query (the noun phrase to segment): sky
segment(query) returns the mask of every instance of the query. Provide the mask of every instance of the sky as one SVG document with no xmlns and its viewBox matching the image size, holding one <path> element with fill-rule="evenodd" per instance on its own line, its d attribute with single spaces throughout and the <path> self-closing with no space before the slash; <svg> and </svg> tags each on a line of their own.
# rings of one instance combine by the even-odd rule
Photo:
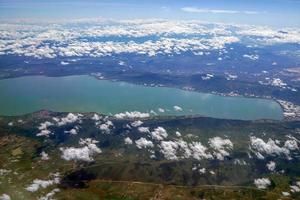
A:
<svg viewBox="0 0 300 200">
<path fill-rule="evenodd" d="M 279 27 L 293 26 L 294 27 L 300 27 L 300 0 L 180 0 L 153 0 L 149 1 L 135 0 L 44 0 L 0 0 L 0 20 L 23 19 L 45 20 L 52 19 L 58 20 L 62 19 L 93 18 L 124 19 L 149 18 L 178 19 L 198 20 L 212 22 L 219 22 L 245 24 L 264 25 Z"/>
</svg>

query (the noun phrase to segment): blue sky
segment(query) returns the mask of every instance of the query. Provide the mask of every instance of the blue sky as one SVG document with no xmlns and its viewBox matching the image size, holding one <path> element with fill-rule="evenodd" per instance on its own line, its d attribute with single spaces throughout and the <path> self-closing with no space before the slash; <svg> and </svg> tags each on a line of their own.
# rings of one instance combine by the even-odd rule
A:
<svg viewBox="0 0 300 200">
<path fill-rule="evenodd" d="M 248 24 L 256 24 L 274 26 L 295 26 L 300 27 L 300 0 L 180 0 L 153 0 L 149 1 L 135 0 L 80 0 L 4 0 L 0 0 L 0 19 L 4 20 L 16 18 L 51 19 L 85 18 L 94 17 L 98 17 L 118 19 L 149 18 L 184 19 L 193 19 L 205 21 L 222 22 Z"/>
</svg>

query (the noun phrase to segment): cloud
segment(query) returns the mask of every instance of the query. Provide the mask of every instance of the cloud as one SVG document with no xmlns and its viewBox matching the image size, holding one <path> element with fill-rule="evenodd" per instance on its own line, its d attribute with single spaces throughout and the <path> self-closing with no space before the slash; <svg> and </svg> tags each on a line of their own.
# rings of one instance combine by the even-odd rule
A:
<svg viewBox="0 0 300 200">
<path fill-rule="evenodd" d="M 139 149 L 146 148 L 151 148 L 155 146 L 153 145 L 152 141 L 148 140 L 147 139 L 142 137 L 143 138 L 139 138 L 141 139 L 135 141 L 136 145 Z"/>
<path fill-rule="evenodd" d="M 44 136 L 49 137 L 50 134 L 52 134 L 54 133 L 49 130 L 45 129 L 46 130 L 41 130 L 40 132 L 35 135 L 38 136 Z"/>
<path fill-rule="evenodd" d="M 276 163 L 274 161 L 270 161 L 270 162 L 266 164 L 266 165 L 268 169 L 268 170 L 273 171 L 274 171 L 276 167 Z"/>
<path fill-rule="evenodd" d="M 69 62 L 61 61 L 61 63 L 60 64 L 64 66 L 67 65 L 71 64 Z"/>
<path fill-rule="evenodd" d="M 112 121 L 108 120 L 107 120 L 102 124 L 97 124 L 98 128 L 102 131 L 105 131 L 103 132 L 109 134 L 111 130 L 112 127 L 113 129 L 113 125 Z"/>
<path fill-rule="evenodd" d="M 34 182 L 27 187 L 26 188 L 27 191 L 34 192 L 38 191 L 41 188 L 46 188 L 54 184 L 59 184 L 60 182 L 59 173 L 55 173 L 57 174 L 53 174 L 54 178 L 50 180 L 44 180 L 36 179 L 32 181 Z"/>
<path fill-rule="evenodd" d="M 253 11 L 244 11 L 232 10 L 216 9 L 196 8 L 198 7 L 185 7 L 181 8 L 182 11 L 192 13 L 204 13 L 221 14 L 246 14 L 251 15 L 258 14 L 261 12 Z"/>
<path fill-rule="evenodd" d="M 162 113 L 164 113 L 166 111 L 162 108 L 158 108 L 158 111 Z"/>
<path fill-rule="evenodd" d="M 215 151 L 213 153 L 216 158 L 223 161 L 225 156 L 229 156 L 229 152 L 226 150 L 230 150 L 234 147 L 233 146 L 232 142 L 228 139 L 223 139 L 220 137 L 213 137 L 215 138 L 210 138 L 208 144 L 209 142 L 210 147 L 214 149 Z"/>
<path fill-rule="evenodd" d="M 150 131 L 149 127 L 138 127 L 138 131 L 141 133 L 150 133 Z"/>
<path fill-rule="evenodd" d="M 67 113 L 69 114 L 65 117 L 58 119 L 60 118 L 52 118 L 57 122 L 58 126 L 62 126 L 67 124 L 74 123 L 80 120 L 80 117 L 83 115 L 79 114 Z"/>
<path fill-rule="evenodd" d="M 179 158 L 176 155 L 178 147 L 178 144 L 176 142 L 170 141 L 162 141 L 160 144 L 160 148 L 161 148 L 160 150 L 162 154 L 163 154 L 166 159 L 171 160 L 176 160 Z"/>
<path fill-rule="evenodd" d="M 58 23 L 54 26 L 49 24 L 42 25 L 33 23 L 10 23 L 0 24 L 0 55 L 16 55 L 32 57 L 39 59 L 45 58 L 50 59 L 60 57 L 63 59 L 62 64 L 71 61 L 67 57 L 99 57 L 122 54 L 135 54 L 147 56 L 166 55 L 177 55 L 186 52 L 190 52 L 196 55 L 204 55 L 210 51 L 226 48 L 227 44 L 239 42 L 243 43 L 245 38 L 254 45 L 271 45 L 275 43 L 300 43 L 300 30 L 297 28 L 288 28 L 278 29 L 260 26 L 237 25 L 221 24 L 211 24 L 185 20 L 160 20 L 154 19 L 150 20 L 128 20 L 100 21 L 84 20 L 84 26 L 74 26 L 71 20 L 63 23 Z M 188 12 L 224 13 L 231 14 L 239 13 L 250 14 L 259 14 L 255 11 L 218 10 L 202 9 L 194 7 L 186 7 L 182 9 Z M 101 41 L 100 37 L 129 37 L 130 41 L 120 41 L 112 39 L 108 41 Z M 144 40 L 140 41 L 139 38 L 157 36 L 156 40 Z M 181 35 L 185 37 L 177 37 Z"/>
<path fill-rule="evenodd" d="M 142 113 L 138 111 L 128 112 L 127 110 L 127 112 L 115 114 L 114 116 L 118 119 L 123 119 L 127 118 L 131 119 L 138 118 L 146 118 L 150 117 L 150 114 L 148 113 Z"/>
<path fill-rule="evenodd" d="M 299 148 L 297 144 L 297 141 L 293 140 L 289 140 L 285 141 L 285 143 L 283 147 L 278 146 L 275 141 L 270 138 L 269 138 L 267 142 L 266 142 L 263 140 L 254 136 L 253 136 L 251 137 L 250 138 L 250 148 L 259 159 L 264 159 L 266 155 L 267 156 L 271 156 L 278 155 L 278 156 L 283 155 L 287 158 L 289 159 L 293 159 L 290 156 L 291 151 L 293 151 Z"/>
<path fill-rule="evenodd" d="M 49 160 L 49 156 L 46 152 L 42 151 L 40 155 L 41 155 L 41 159 L 44 160 Z"/>
<path fill-rule="evenodd" d="M 192 157 L 197 160 L 208 159 L 212 159 L 213 157 L 208 151 L 207 153 L 208 148 L 201 144 L 201 142 L 192 142 L 189 146 L 192 152 Z"/>
<path fill-rule="evenodd" d="M 61 157 L 65 160 L 70 161 L 70 160 L 81 161 L 89 162 L 93 161 L 93 160 L 92 156 L 98 153 L 101 153 L 101 149 L 96 146 L 97 141 L 90 138 L 85 138 L 87 139 L 80 139 L 79 144 L 84 147 L 77 147 L 79 148 L 73 147 L 69 147 L 65 148 L 65 147 L 60 148 L 60 149 L 62 152 L 62 153 Z"/>
<path fill-rule="evenodd" d="M 178 106 L 175 106 L 173 107 L 175 111 L 182 111 L 183 109 L 182 108 Z"/>
<path fill-rule="evenodd" d="M 10 196 L 6 194 L 2 194 L 0 197 L 0 200 L 11 200 Z"/>
<path fill-rule="evenodd" d="M 259 59 L 259 55 L 252 55 L 244 54 L 243 57 L 246 58 L 253 60 L 258 60 Z"/>
<path fill-rule="evenodd" d="M 259 179 L 255 179 L 254 181 L 254 185 L 259 189 L 265 189 L 271 185 L 271 181 L 267 178 L 261 178 Z"/>
<path fill-rule="evenodd" d="M 48 128 L 50 126 L 54 125 L 54 124 L 48 121 L 44 122 L 39 124 L 41 125 L 37 128 L 40 130 L 43 130 Z"/>
<path fill-rule="evenodd" d="M 151 132 L 151 135 L 153 139 L 158 140 L 162 140 L 168 136 L 167 131 L 162 127 L 158 127 L 154 129 L 155 130 Z"/>
<path fill-rule="evenodd" d="M 142 125 L 144 123 L 142 121 L 138 120 L 131 123 L 132 128 L 133 127 L 138 127 Z"/>
<path fill-rule="evenodd" d="M 52 198 L 55 194 L 56 193 L 60 191 L 58 188 L 56 188 L 54 189 L 48 193 L 44 196 L 38 198 L 38 200 L 51 200 L 54 198 Z"/>
<path fill-rule="evenodd" d="M 76 128 L 72 128 L 72 129 L 68 131 L 65 131 L 63 132 L 68 133 L 72 135 L 77 135 L 78 133 Z"/>
<path fill-rule="evenodd" d="M 98 114 L 94 114 L 92 118 L 91 119 L 95 121 L 99 121 L 101 118 Z"/>
<path fill-rule="evenodd" d="M 48 129 L 49 126 L 53 126 L 54 124 L 48 121 L 47 121 L 43 123 L 40 123 L 40 126 L 37 128 L 41 131 L 35 135 L 38 136 L 44 136 L 49 137 L 50 134 L 52 134 L 54 133 L 49 130 Z"/>
<path fill-rule="evenodd" d="M 133 141 L 128 137 L 127 136 L 124 140 L 124 143 L 128 145 L 134 144 L 133 143 Z"/>
<path fill-rule="evenodd" d="M 177 137 L 181 137 L 181 133 L 178 131 L 175 132 L 175 133 Z"/>
</svg>

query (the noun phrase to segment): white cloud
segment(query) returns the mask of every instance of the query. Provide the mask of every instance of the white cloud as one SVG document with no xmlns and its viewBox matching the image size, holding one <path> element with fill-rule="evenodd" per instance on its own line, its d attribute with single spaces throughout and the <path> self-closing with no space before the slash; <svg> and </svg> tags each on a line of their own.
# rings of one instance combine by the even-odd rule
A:
<svg viewBox="0 0 300 200">
<path fill-rule="evenodd" d="M 115 114 L 115 117 L 119 119 L 123 119 L 127 118 L 131 119 L 138 118 L 146 118 L 150 117 L 149 113 L 142 113 L 138 111 L 134 111 L 132 112 L 128 112 Z"/>
<path fill-rule="evenodd" d="M 173 107 L 175 111 L 182 111 L 183 109 L 182 108 L 178 106 L 175 106 Z"/>
<path fill-rule="evenodd" d="M 209 143 L 210 147 L 214 149 L 215 150 L 213 154 L 217 157 L 216 158 L 223 161 L 225 156 L 229 156 L 229 152 L 226 150 L 230 150 L 234 147 L 233 146 L 232 142 L 228 139 L 223 139 L 219 137 L 209 138 Z"/>
<path fill-rule="evenodd" d="M 175 132 L 175 133 L 177 137 L 181 137 L 181 133 L 178 131 Z"/>
<path fill-rule="evenodd" d="M 144 123 L 142 121 L 138 120 L 131 123 L 132 128 L 133 127 L 138 127 L 142 125 Z"/>
<path fill-rule="evenodd" d="M 59 149 L 63 152 L 62 153 L 61 157 L 65 160 L 69 161 L 71 160 L 80 161 L 84 161 L 89 162 L 93 161 L 93 160 L 92 156 L 96 154 L 101 153 L 101 149 L 96 146 L 97 141 L 90 138 L 85 138 L 87 139 L 80 139 L 79 144 L 84 147 L 77 147 L 79 148 L 73 147 L 69 147 L 65 148 L 63 147 Z"/>
<path fill-rule="evenodd" d="M 149 127 L 138 127 L 138 131 L 141 133 L 150 133 Z"/>
<path fill-rule="evenodd" d="M 250 15 L 259 14 L 259 12 L 255 11 L 244 11 L 232 10 L 216 9 L 196 8 L 198 7 L 185 7 L 181 8 L 182 11 L 192 13 L 205 13 L 222 14 L 246 14 Z"/>
<path fill-rule="evenodd" d="M 146 148 L 151 148 L 155 146 L 153 145 L 152 141 L 148 140 L 147 139 L 142 137 L 143 138 L 139 138 L 141 139 L 135 141 L 136 145 L 139 149 Z"/>
<path fill-rule="evenodd" d="M 277 29 L 268 27 L 260 26 L 237 25 L 217 23 L 212 24 L 190 20 L 165 20 L 153 19 L 149 20 L 141 19 L 139 20 L 114 20 L 109 21 L 101 20 L 87 20 L 81 21 L 86 26 L 74 26 L 74 21 L 57 22 L 54 26 L 50 23 L 41 25 L 33 22 L 21 22 L 0 24 L 0 55 L 18 55 L 34 57 L 38 59 L 47 58 L 52 59 L 59 56 L 68 61 L 62 61 L 61 64 L 66 64 L 72 61 L 67 58 L 72 56 L 81 57 L 99 57 L 122 53 L 137 54 L 148 56 L 163 55 L 180 54 L 184 52 L 191 52 L 195 55 L 203 55 L 209 51 L 224 49 L 228 43 L 242 42 L 245 37 L 254 44 L 271 45 L 275 43 L 300 43 L 300 30 L 297 28 L 289 28 Z M 221 10 L 219 9 L 204 9 L 193 7 L 186 7 L 181 10 L 188 12 L 232 14 L 258 14 L 261 12 L 253 11 Z M 129 42 L 92 40 L 87 38 L 107 37 L 111 36 L 124 37 L 131 37 Z M 135 39 L 142 37 L 153 36 L 158 36 L 157 40 L 136 41 Z M 184 35 L 184 38 L 179 38 L 175 35 Z M 50 39 L 55 45 L 49 43 Z"/>
<path fill-rule="evenodd" d="M 44 180 L 36 179 L 32 181 L 34 182 L 27 187 L 26 188 L 27 191 L 34 192 L 38 191 L 41 188 L 46 188 L 54 184 L 59 184 L 60 182 L 59 174 L 57 173 L 53 175 L 54 177 L 53 179 L 49 180 Z"/>
<path fill-rule="evenodd" d="M 72 135 L 77 135 L 78 134 L 77 129 L 73 128 L 72 129 L 68 131 L 63 131 L 66 133 L 68 133 Z"/>
<path fill-rule="evenodd" d="M 161 141 L 160 146 L 160 150 L 162 154 L 163 154 L 166 159 L 171 160 L 176 160 L 179 158 L 176 155 L 178 147 L 178 144 L 176 142 L 170 141 Z"/>
<path fill-rule="evenodd" d="M 41 125 L 37 128 L 41 131 L 35 135 L 38 136 L 44 136 L 49 137 L 50 134 L 54 134 L 49 130 L 48 129 L 49 126 L 53 126 L 54 124 L 48 121 L 45 122 L 40 124 Z"/>
<path fill-rule="evenodd" d="M 48 121 L 45 122 L 40 124 L 41 125 L 37 128 L 40 130 L 43 130 L 48 128 L 50 126 L 54 125 L 54 124 Z"/>
<path fill-rule="evenodd" d="M 108 120 L 102 124 L 98 125 L 98 127 L 100 130 L 105 132 L 106 133 L 110 133 L 111 129 L 112 127 L 113 129 L 113 125 L 112 121 Z"/>
<path fill-rule="evenodd" d="M 271 184 L 271 181 L 267 178 L 262 178 L 258 179 L 255 179 L 254 182 L 255 186 L 259 189 L 264 189 L 268 188 Z"/>
<path fill-rule="evenodd" d="M 58 188 L 56 188 L 54 189 L 48 193 L 44 196 L 38 198 L 38 200 L 53 200 L 53 198 L 52 198 L 55 194 L 56 193 L 60 191 Z"/>
<path fill-rule="evenodd" d="M 259 59 L 259 55 L 252 55 L 244 54 L 243 57 L 246 58 L 253 60 L 258 60 Z"/>
<path fill-rule="evenodd" d="M 58 126 L 62 126 L 67 124 L 74 123 L 79 120 L 80 120 L 80 114 L 77 114 L 69 113 L 67 116 L 60 119 L 56 118 L 57 120 L 57 122 Z"/>
<path fill-rule="evenodd" d="M 50 134 L 54 134 L 49 130 L 45 129 L 46 130 L 41 130 L 40 132 L 35 135 L 37 136 L 44 136 L 49 137 Z"/>
<path fill-rule="evenodd" d="M 94 114 L 92 118 L 92 120 L 97 121 L 98 121 L 102 118 L 97 114 Z"/>
<path fill-rule="evenodd" d="M 208 152 L 207 151 L 207 147 L 204 146 L 200 143 L 202 142 L 192 142 L 189 146 L 192 152 L 192 156 L 193 158 L 198 160 L 207 159 L 211 159 L 214 157 Z"/>
<path fill-rule="evenodd" d="M 158 111 L 162 113 L 164 113 L 166 111 L 162 108 L 158 108 Z"/>
<path fill-rule="evenodd" d="M 124 140 L 124 143 L 128 145 L 134 144 L 133 143 L 133 141 L 128 137 L 127 136 Z"/>
<path fill-rule="evenodd" d="M 265 142 L 261 139 L 253 136 L 251 137 L 250 138 L 250 148 L 255 154 L 259 159 L 264 159 L 265 157 L 264 155 L 270 156 L 279 155 L 277 156 L 283 155 L 287 157 L 289 159 L 291 159 L 290 155 L 290 151 L 292 151 L 299 148 L 298 147 L 297 142 L 293 140 L 288 140 L 286 141 L 284 146 L 282 147 L 278 146 L 275 141 L 270 138 L 269 138 L 267 142 Z"/>
<path fill-rule="evenodd" d="M 288 192 L 282 192 L 282 195 L 285 197 L 290 196 L 290 193 Z"/>
<path fill-rule="evenodd" d="M 167 131 L 162 127 L 158 127 L 154 129 L 155 130 L 151 132 L 151 135 L 153 139 L 158 140 L 162 140 L 168 136 Z"/>
<path fill-rule="evenodd" d="M 266 165 L 268 169 L 268 170 L 273 171 L 274 171 L 276 167 L 276 163 L 273 161 L 269 161 L 271 162 L 267 163 L 267 165 Z"/>
<path fill-rule="evenodd" d="M 40 155 L 41 155 L 41 159 L 44 160 L 49 160 L 49 156 L 46 152 L 42 151 Z"/>
<path fill-rule="evenodd" d="M 290 186 L 291 190 L 291 192 L 295 193 L 296 192 L 300 192 L 300 185 L 299 184 L 297 185 L 292 185 Z"/>
<path fill-rule="evenodd" d="M 285 148 L 293 151 L 294 150 L 300 149 L 299 148 L 296 140 L 287 140 L 286 142 L 285 140 L 284 146 Z"/>
<path fill-rule="evenodd" d="M 0 197 L 0 200 L 11 200 L 10 196 L 6 194 L 2 194 Z"/>
<path fill-rule="evenodd" d="M 67 65 L 71 64 L 69 62 L 61 61 L 61 63 L 60 64 L 64 66 Z"/>
</svg>

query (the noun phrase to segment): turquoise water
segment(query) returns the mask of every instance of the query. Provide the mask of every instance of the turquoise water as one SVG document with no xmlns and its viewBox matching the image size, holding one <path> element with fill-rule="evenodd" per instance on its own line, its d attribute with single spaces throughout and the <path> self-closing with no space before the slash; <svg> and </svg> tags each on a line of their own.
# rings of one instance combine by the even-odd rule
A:
<svg viewBox="0 0 300 200">
<path fill-rule="evenodd" d="M 105 114 L 114 114 L 127 111 L 132 111 L 149 112 L 152 110 L 161 115 L 193 115 L 197 114 L 210 117 L 236 119 L 245 119 L 249 120 L 258 119 L 283 119 L 283 114 L 280 106 L 276 101 L 254 98 L 232 97 L 225 97 L 217 95 L 180 90 L 180 89 L 160 87 L 148 87 L 121 82 L 114 82 L 106 80 L 98 80 L 92 77 L 83 75 L 83 76 L 50 77 L 38 76 L 23 77 L 0 80 L 0 115 L 18 115 L 32 112 L 43 109 L 49 109 L 54 111 L 77 112 L 97 112 Z M 180 106 L 183 111 L 175 111 L 174 106 Z M 165 112 L 158 112 L 159 108 L 165 109 Z"/>
</svg>

